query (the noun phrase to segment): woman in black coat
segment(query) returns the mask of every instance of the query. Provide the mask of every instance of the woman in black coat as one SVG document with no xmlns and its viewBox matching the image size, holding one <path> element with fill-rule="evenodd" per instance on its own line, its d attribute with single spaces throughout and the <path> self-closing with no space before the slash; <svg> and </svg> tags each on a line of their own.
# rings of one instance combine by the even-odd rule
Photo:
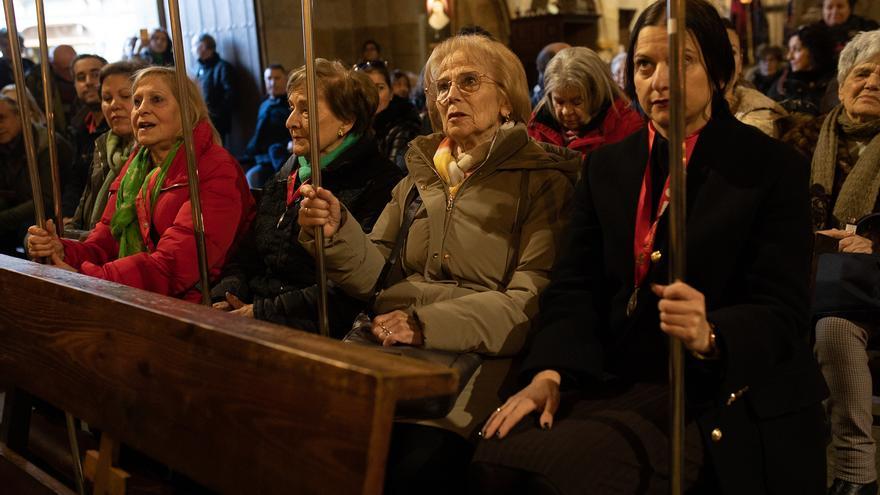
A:
<svg viewBox="0 0 880 495">
<path fill-rule="evenodd" d="M 294 154 L 275 176 L 265 184 L 251 232 L 224 271 L 223 279 L 211 290 L 215 307 L 308 331 L 317 331 L 317 293 L 315 259 L 298 244 L 299 225 L 296 221 L 301 199 L 298 190 L 302 184 L 310 182 L 311 166 L 308 162 L 309 150 L 309 125 L 305 95 L 305 68 L 301 67 L 292 73 L 288 82 L 288 102 L 292 111 L 286 123 L 294 143 Z M 339 63 L 318 59 L 316 68 L 319 89 L 317 124 L 321 150 L 322 185 L 333 190 L 364 229 L 370 229 L 390 198 L 391 190 L 402 177 L 401 171 L 381 155 L 369 128 L 379 98 L 371 80 L 365 75 L 346 68 Z M 329 315 L 331 334 L 342 337 L 348 329 L 363 304 L 331 288 L 332 310 Z"/>
<path fill-rule="evenodd" d="M 811 242 L 807 165 L 795 151 L 734 119 L 722 98 L 733 69 L 733 56 L 716 10 L 703 0 L 687 0 L 686 97 L 685 107 L 688 160 L 687 207 L 687 283 L 667 281 L 667 217 L 663 207 L 668 153 L 669 94 L 665 4 L 657 1 L 641 15 L 634 29 L 627 64 L 627 91 L 652 124 L 620 143 L 599 149 L 590 156 L 577 191 L 569 235 L 541 304 L 539 327 L 521 372 L 530 383 L 494 413 L 482 430 L 484 438 L 474 458 L 474 484 L 484 493 L 501 493 L 516 486 L 530 493 L 666 493 L 668 480 L 667 437 L 668 422 L 667 337 L 677 337 L 686 349 L 687 436 L 685 458 L 685 487 L 699 493 L 748 494 L 821 494 L 825 488 L 825 438 L 821 400 L 828 394 L 808 346 L 809 317 L 808 282 Z M 541 427 L 521 419 L 536 411 Z"/>
</svg>

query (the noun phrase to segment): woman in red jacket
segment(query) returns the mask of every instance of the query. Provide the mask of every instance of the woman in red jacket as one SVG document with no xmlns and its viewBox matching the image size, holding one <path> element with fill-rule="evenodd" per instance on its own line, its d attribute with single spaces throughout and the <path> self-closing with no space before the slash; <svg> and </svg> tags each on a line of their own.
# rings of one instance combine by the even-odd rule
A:
<svg viewBox="0 0 880 495">
<path fill-rule="evenodd" d="M 180 98 L 186 98 L 193 113 L 193 139 L 198 169 L 201 204 L 205 230 L 209 275 L 216 280 L 235 242 L 246 230 L 253 215 L 254 203 L 240 166 L 222 146 L 197 87 L 189 81 L 185 95 L 178 94 L 173 68 L 150 67 L 137 72 L 132 83 L 133 99 L 132 124 L 139 147 L 135 149 L 109 190 L 110 196 L 102 217 L 89 237 L 82 242 L 58 238 L 52 220 L 48 221 L 46 231 L 33 225 L 29 230 L 28 247 L 31 255 L 50 258 L 53 264 L 62 268 L 158 293 L 195 301 L 200 299 L 196 286 L 199 278 L 198 260 L 189 198 L 185 150 L 181 150 Z"/>
<path fill-rule="evenodd" d="M 584 155 L 603 145 L 618 142 L 642 127 L 645 123 L 641 116 L 631 108 L 626 98 L 612 79 L 607 65 L 588 47 L 572 47 L 561 50 L 548 64 L 544 74 L 546 92 L 528 123 L 528 133 L 534 139 L 579 151 Z"/>
</svg>

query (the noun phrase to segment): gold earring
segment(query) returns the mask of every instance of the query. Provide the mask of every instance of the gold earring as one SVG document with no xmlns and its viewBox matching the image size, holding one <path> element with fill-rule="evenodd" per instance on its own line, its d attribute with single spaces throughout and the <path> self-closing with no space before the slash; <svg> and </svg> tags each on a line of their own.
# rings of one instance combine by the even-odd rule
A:
<svg viewBox="0 0 880 495">
<path fill-rule="evenodd" d="M 340 138 L 344 136 L 345 132 L 343 127 L 340 127 L 337 132 L 338 137 L 340 137 Z"/>
</svg>

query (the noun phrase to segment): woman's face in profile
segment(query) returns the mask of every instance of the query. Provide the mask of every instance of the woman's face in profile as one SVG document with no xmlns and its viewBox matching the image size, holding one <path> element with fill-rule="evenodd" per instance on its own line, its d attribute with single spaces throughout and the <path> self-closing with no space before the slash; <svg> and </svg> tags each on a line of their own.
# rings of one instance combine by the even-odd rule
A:
<svg viewBox="0 0 880 495">
<path fill-rule="evenodd" d="M 812 61 L 809 49 L 804 46 L 798 35 L 792 35 L 788 44 L 789 49 L 787 57 L 791 66 L 792 72 L 809 71 L 812 67 Z"/>
<path fill-rule="evenodd" d="M 290 112 L 286 124 L 293 142 L 293 153 L 298 156 L 307 156 L 310 152 L 310 117 L 308 113 L 308 103 L 304 88 L 291 91 L 288 95 L 288 101 Z M 330 152 L 342 139 L 338 132 L 343 129 L 343 135 L 351 128 L 332 112 L 324 97 L 319 92 L 316 107 L 318 115 L 317 123 L 320 154 Z"/>
<path fill-rule="evenodd" d="M 670 122 L 670 92 L 668 46 L 667 32 L 665 26 L 645 26 L 639 33 L 633 56 L 634 83 L 639 103 L 656 128 L 665 136 Z M 694 41 L 694 37 L 689 34 L 686 38 L 684 65 L 686 82 L 685 129 L 688 135 L 701 129 L 708 121 L 711 115 L 712 90 L 700 47 Z"/>
<path fill-rule="evenodd" d="M 392 93 L 383 74 L 376 72 L 369 72 L 368 75 L 378 91 L 379 99 L 378 105 L 375 114 L 377 115 L 387 108 L 392 98 Z"/>
</svg>

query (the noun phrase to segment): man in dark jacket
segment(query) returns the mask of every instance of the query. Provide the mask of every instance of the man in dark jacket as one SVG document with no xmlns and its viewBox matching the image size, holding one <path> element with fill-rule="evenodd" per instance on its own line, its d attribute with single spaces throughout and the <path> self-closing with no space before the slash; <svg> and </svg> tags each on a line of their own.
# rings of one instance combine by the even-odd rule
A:
<svg viewBox="0 0 880 495">
<path fill-rule="evenodd" d="M 109 130 L 101 109 L 100 86 L 100 70 L 108 63 L 104 58 L 93 54 L 80 54 L 73 60 L 72 69 L 77 96 L 81 105 L 79 111 L 72 117 L 68 135 L 72 137 L 75 153 L 72 162 L 67 164 L 61 163 L 62 185 L 62 208 L 64 218 L 73 217 L 88 178 L 96 138 Z"/>
<path fill-rule="evenodd" d="M 210 35 L 205 33 L 199 36 L 193 46 L 194 52 L 198 59 L 197 78 L 200 84 L 203 96 L 206 102 L 212 122 L 220 135 L 225 144 L 228 140 L 232 118 L 232 107 L 234 99 L 233 83 L 233 67 L 229 63 L 222 59 L 216 51 L 216 40 Z"/>
<path fill-rule="evenodd" d="M 245 154 L 240 161 L 244 164 L 252 165 L 247 172 L 248 183 L 251 187 L 259 188 L 281 168 L 290 155 L 286 147 L 290 141 L 290 135 L 286 126 L 286 122 L 289 112 L 286 96 L 286 85 L 287 73 L 284 67 L 278 64 L 272 64 L 264 71 L 264 79 L 267 96 L 259 108 L 256 127 L 253 135 L 248 143 Z"/>
</svg>

